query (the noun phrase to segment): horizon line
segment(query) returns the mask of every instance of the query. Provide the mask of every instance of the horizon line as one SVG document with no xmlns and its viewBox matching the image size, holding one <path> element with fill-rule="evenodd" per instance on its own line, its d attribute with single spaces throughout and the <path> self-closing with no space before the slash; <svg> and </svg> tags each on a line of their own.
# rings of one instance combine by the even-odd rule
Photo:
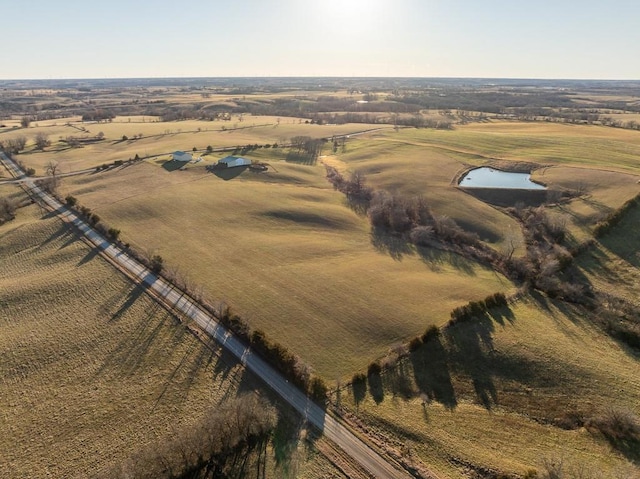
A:
<svg viewBox="0 0 640 479">
<path fill-rule="evenodd" d="M 141 76 L 121 77 L 117 76 L 111 77 L 49 77 L 15 78 L 0 78 L 0 82 L 39 81 L 80 81 L 103 80 L 171 80 L 244 79 L 351 79 L 358 80 L 367 79 L 430 80 L 504 80 L 537 81 L 575 81 L 628 82 L 640 82 L 640 78 L 595 78 L 573 77 L 529 77 L 521 76 L 505 77 L 483 76 L 391 76 L 381 75 L 345 76 L 323 75 L 319 76 L 309 75 L 285 75 L 281 76 L 271 75 L 231 75 L 229 76 Z"/>
</svg>

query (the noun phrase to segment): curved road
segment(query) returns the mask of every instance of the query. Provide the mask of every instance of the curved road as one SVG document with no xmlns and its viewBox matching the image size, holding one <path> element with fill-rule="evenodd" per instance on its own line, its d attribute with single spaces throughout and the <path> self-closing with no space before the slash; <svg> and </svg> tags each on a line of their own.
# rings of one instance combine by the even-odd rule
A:
<svg viewBox="0 0 640 479">
<path fill-rule="evenodd" d="M 32 196 L 36 196 L 45 203 L 62 219 L 76 226 L 95 247 L 163 299 L 166 304 L 188 316 L 221 345 L 239 359 L 245 367 L 262 379 L 265 383 L 303 416 L 311 424 L 320 430 L 326 438 L 330 439 L 375 477 L 383 479 L 410 478 L 409 474 L 393 466 L 356 436 L 344 425 L 329 415 L 298 389 L 292 385 L 276 370 L 242 343 L 228 330 L 216 322 L 214 317 L 179 289 L 161 277 L 154 274 L 143 265 L 106 239 L 52 196 L 40 188 L 20 170 L 16 164 L 0 151 L 0 160 L 15 178 L 21 180 Z"/>
</svg>

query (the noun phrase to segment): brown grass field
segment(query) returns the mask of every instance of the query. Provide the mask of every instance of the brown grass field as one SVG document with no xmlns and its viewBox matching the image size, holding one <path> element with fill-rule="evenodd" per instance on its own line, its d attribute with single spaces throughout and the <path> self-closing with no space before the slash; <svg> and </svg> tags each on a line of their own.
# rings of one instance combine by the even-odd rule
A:
<svg viewBox="0 0 640 479">
<path fill-rule="evenodd" d="M 333 190 L 323 177 L 325 169 L 320 165 L 310 166 L 277 162 L 277 171 L 259 175 L 247 171 L 228 182 L 199 168 L 168 173 L 163 168 L 145 163 L 110 172 L 65 180 L 63 191 L 74 193 L 82 203 L 90 206 L 108 223 L 122 230 L 123 239 L 140 249 L 159 254 L 195 283 L 203 286 L 209 297 L 224 300 L 255 328 L 264 330 L 304 359 L 327 379 L 343 378 L 364 367 L 371 359 L 385 354 L 390 345 L 420 333 L 431 324 L 443 324 L 452 308 L 473 298 L 482 298 L 497 290 L 510 290 L 510 283 L 490 270 L 458 257 L 436 251 L 420 254 L 387 238 L 371 237 L 367 220 L 348 208 L 341 195 Z"/>
<path fill-rule="evenodd" d="M 343 198 L 326 183 L 322 166 L 287 162 L 284 151 L 259 150 L 248 157 L 267 161 L 277 168 L 265 174 L 243 173 L 228 181 L 206 172 L 202 165 L 189 165 L 187 171 L 164 171 L 165 158 L 118 170 L 65 180 L 61 192 L 75 194 L 81 202 L 93 208 L 107 223 L 122 230 L 124 240 L 143 250 L 157 252 L 182 274 L 203 287 L 211 298 L 223 299 L 256 328 L 267 331 L 306 360 L 327 379 L 344 378 L 386 352 L 393 344 L 416 335 L 431 324 L 442 325 L 453 307 L 472 299 L 479 299 L 497 290 L 509 290 L 509 284 L 494 274 L 464 260 L 432 250 L 426 256 L 389 238 L 372 237 L 367 221 L 346 207 Z M 363 171 L 372 186 L 411 195 L 423 194 L 437 214 L 450 216 L 501 251 L 510 240 L 523 249 L 519 226 L 511 217 L 452 186 L 451 181 L 460 170 L 492 161 L 483 149 L 492 140 L 497 150 L 506 151 L 526 134 L 530 145 L 547 138 L 558 138 L 556 149 L 564 155 L 538 173 L 550 187 L 582 189 L 583 197 L 556 209 L 555 214 L 564 215 L 576 239 L 586 239 L 595 220 L 620 205 L 635 193 L 638 177 L 627 172 L 574 167 L 568 158 L 575 141 L 562 137 L 572 131 L 575 138 L 596 138 L 605 144 L 634 132 L 613 129 L 540 124 L 498 123 L 494 125 L 468 125 L 451 132 L 412 129 L 374 133 L 347 142 L 347 150 L 321 159 L 346 171 Z M 626 151 L 617 156 L 614 148 L 609 156 L 626 165 Z M 524 160 L 502 153 L 502 162 Z M 592 153 L 590 161 L 604 163 Z M 216 153 L 206 164 L 224 155 Z"/>
<path fill-rule="evenodd" d="M 210 144 L 213 148 L 241 146 L 249 144 L 282 143 L 288 142 L 291 137 L 305 135 L 316 138 L 347 134 L 374 128 L 392 128 L 388 125 L 348 124 L 344 125 L 317 125 L 305 124 L 302 118 L 255 117 L 246 115 L 241 118 L 234 115 L 231 121 L 207 121 L 191 120 L 168 122 L 161 122 L 155 117 L 117 117 L 111 122 L 82 122 L 79 117 L 38 122 L 29 128 L 0 132 L 0 141 L 23 135 L 28 139 L 27 149 L 16 157 L 35 169 L 37 175 L 44 175 L 46 166 L 51 161 L 58 163 L 62 173 L 90 168 L 118 160 L 126 160 L 137 155 L 144 158 L 159 155 L 166 159 L 173 151 L 180 150 L 191 152 L 195 146 L 201 155 Z M 71 148 L 61 140 L 69 136 L 92 137 L 102 132 L 105 140 L 80 147 Z M 33 140 L 38 133 L 45 133 L 53 143 L 43 151 L 36 150 Z M 129 139 L 123 141 L 123 135 Z"/>
<path fill-rule="evenodd" d="M 405 195 L 424 195 L 436 214 L 449 216 L 500 252 L 512 241 L 524 252 L 519 224 L 501 209 L 482 202 L 455 186 L 453 179 L 467 168 L 484 165 L 535 164 L 533 178 L 554 189 L 573 191 L 578 196 L 568 202 L 550 206 L 547 211 L 567 223 L 572 241 L 590 239 L 594 224 L 638 193 L 640 144 L 639 132 L 594 126 L 490 121 L 458 126 L 453 131 L 392 129 L 349 139 L 345 151 L 325 152 L 317 163 L 294 160 L 283 150 L 258 150 L 245 155 L 271 164 L 268 173 L 240 171 L 214 175 L 204 168 L 225 154 L 206 155 L 201 163 L 188 165 L 184 171 L 167 168 L 165 155 L 134 165 L 62 180 L 60 195 L 73 194 L 137 249 L 163 256 L 170 271 L 202 287 L 209 298 L 226 301 L 237 313 L 300 356 L 328 381 L 347 379 L 398 344 L 420 334 L 430 325 L 443 326 L 454 307 L 498 291 L 514 293 L 512 283 L 481 265 L 438 250 L 418 250 L 393 238 L 374 235 L 366 217 L 354 212 L 324 178 L 323 161 L 345 172 L 363 171 L 370 185 Z M 541 471 L 543 461 L 563 459 L 570 477 L 638 478 L 638 451 L 616 448 L 592 428 L 565 430 L 554 425 L 569 412 L 578 411 L 590 417 L 615 406 L 640 415 L 640 384 L 637 354 L 606 335 L 574 306 L 529 293 L 472 327 L 449 330 L 434 348 L 426 345 L 383 375 L 383 388 L 370 385 L 364 395 L 344 386 L 340 396 L 341 406 L 398 448 L 399 454 L 424 462 L 444 477 L 467 478 L 479 471 L 522 476 L 530 469 Z M 214 146 L 280 141 L 279 133 L 312 135 L 326 127 L 283 122 L 279 125 L 227 132 L 197 131 L 200 122 L 171 124 L 181 132 L 164 133 L 167 123 L 136 123 L 162 136 L 132 141 L 106 143 L 69 152 L 67 168 L 78 169 L 132 156 L 143 146 L 158 152 Z M 637 303 L 638 276 L 637 209 L 577 261 L 581 271 L 594 287 Z M 38 297 L 44 280 L 28 283 L 26 277 L 44 275 L 26 257 L 17 257 L 12 267 L 17 271 L 31 263 L 24 273 L 0 276 L 0 293 L 14 298 Z M 97 263 L 96 259 L 58 270 L 59 256 L 39 261 L 75 289 L 79 283 L 66 277 Z M 42 169 L 56 152 L 20 154 L 26 165 Z M 301 463 L 299 474 L 320 478 L 324 462 Z M 103 131 L 111 140 L 131 124 L 115 122 Z M 88 287 L 90 302 L 105 305 L 101 290 Z M 14 299 L 10 311 L 27 311 L 34 305 Z M 151 425 L 143 429 L 151 436 L 163 427 Z M 3 229 L 20 227 L 20 217 Z M 41 234 L 27 250 L 39 252 L 37 245 Z M 28 325 L 15 337 L 28 337 Z M 63 253 L 69 249 L 49 240 Z M 128 308 L 133 312 L 143 295 Z M 0 185 L 0 196 L 10 188 Z M 90 159 L 80 155 L 92 149 Z"/>
<path fill-rule="evenodd" d="M 352 387 L 343 389 L 342 404 L 378 432 L 401 441 L 405 448 L 404 453 L 418 458 L 445 477 L 458 478 L 469 477 L 471 465 L 505 474 L 523 474 L 532 469 L 542 470 L 543 460 L 563 459 L 570 475 L 582 470 L 589 477 L 638 478 L 640 473 L 633 450 L 628 455 L 615 449 L 599 434 L 586 429 L 564 430 L 549 423 L 574 410 L 594 415 L 613 407 L 640 413 L 640 380 L 637 357 L 561 303 L 553 303 L 541 297 L 525 297 L 513 305 L 501 321 L 489 320 L 478 325 L 475 330 L 455 332 L 434 343 L 424 346 L 397 367 L 383 375 L 384 390 L 373 393 L 371 387 L 357 405 Z"/>
<path fill-rule="evenodd" d="M 17 219 L 0 227 L 0 353 L 3 359 L 0 363 L 0 477 L 88 477 L 97 475 L 127 460 L 136 450 L 168 435 L 182 426 L 196 423 L 206 410 L 240 393 L 254 390 L 258 385 L 238 364 L 204 345 L 172 316 L 81 241 L 56 218 L 41 219 L 36 206 L 20 209 Z M 282 477 L 286 468 L 296 477 L 326 477 L 317 471 L 324 470 L 336 477 L 341 477 L 329 462 L 302 441 L 287 436 L 269 447 L 268 477 Z M 275 461 L 274 447 L 285 448 L 290 452 Z"/>
</svg>

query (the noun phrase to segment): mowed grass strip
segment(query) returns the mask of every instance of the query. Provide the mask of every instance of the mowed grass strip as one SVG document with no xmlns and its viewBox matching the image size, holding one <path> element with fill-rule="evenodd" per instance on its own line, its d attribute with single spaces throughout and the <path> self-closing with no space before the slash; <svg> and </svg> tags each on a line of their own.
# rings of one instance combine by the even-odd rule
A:
<svg viewBox="0 0 640 479">
<path fill-rule="evenodd" d="M 342 402 L 377 431 L 398 439 L 415 455 L 447 477 L 468 477 L 467 464 L 522 476 L 529 469 L 541 470 L 544 460 L 564 459 L 566 468 L 575 471 L 597 471 L 600 477 L 638 477 L 638 470 L 632 458 L 614 449 L 602 436 L 584 429 L 565 430 L 552 425 L 554 421 L 575 412 L 582 412 L 588 419 L 613 407 L 640 414 L 640 380 L 637 357 L 581 316 L 580 311 L 538 296 L 525 297 L 514 304 L 501 323 L 493 320 L 462 324 L 436 342 L 425 345 L 395 370 L 383 376 L 384 391 L 375 398 L 370 388 L 356 407 L 351 387 L 342 392 Z M 414 392 L 410 399 L 404 399 L 402 392 L 412 388 Z"/>
<path fill-rule="evenodd" d="M 40 219 L 37 206 L 20 209 L 18 219 L 0 227 L 0 378 L 0 475 L 4 477 L 87 477 L 126 460 L 134 451 L 181 426 L 197 422 L 207 408 L 235 395 L 244 373 L 239 367 L 227 365 L 193 336 L 170 315 L 72 234 L 56 218 Z"/>
<path fill-rule="evenodd" d="M 124 240 L 141 249 L 160 254 L 170 266 L 204 287 L 211 299 L 224 300 L 256 329 L 261 329 L 300 356 L 328 380 L 349 376 L 375 358 L 384 355 L 391 345 L 422 333 L 429 325 L 445 323 L 453 307 L 512 287 L 510 283 L 490 270 L 456 256 L 434 250 L 418 252 L 390 238 L 372 237 L 368 221 L 347 207 L 341 194 L 334 191 L 324 178 L 322 165 L 304 166 L 279 162 L 276 171 L 257 177 L 248 171 L 228 182 L 197 169 L 169 173 L 148 163 L 127 168 L 118 173 L 94 176 L 87 182 L 83 179 L 65 180 L 64 191 L 77 194 L 81 203 L 89 206 L 109 224 L 121 230 Z"/>
</svg>

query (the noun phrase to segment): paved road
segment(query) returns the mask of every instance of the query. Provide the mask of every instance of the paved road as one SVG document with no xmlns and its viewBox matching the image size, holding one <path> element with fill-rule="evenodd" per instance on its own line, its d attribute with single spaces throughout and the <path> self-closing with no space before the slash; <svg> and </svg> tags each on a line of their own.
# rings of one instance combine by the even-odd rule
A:
<svg viewBox="0 0 640 479">
<path fill-rule="evenodd" d="M 58 201 L 40 188 L 19 169 L 17 165 L 0 152 L 0 160 L 15 178 L 23 180 L 23 184 L 33 195 L 38 197 L 64 220 L 73 224 L 100 250 L 113 261 L 125 269 L 147 287 L 163 298 L 165 303 L 188 316 L 225 348 L 239 359 L 246 368 L 254 373 L 312 424 L 375 477 L 386 479 L 412 477 L 405 472 L 395 468 L 374 451 L 340 422 L 330 416 L 298 389 L 292 385 L 278 372 L 261 358 L 246 347 L 228 330 L 216 322 L 214 318 L 180 290 L 161 277 L 155 275 L 143 265 L 106 239 Z"/>
</svg>

